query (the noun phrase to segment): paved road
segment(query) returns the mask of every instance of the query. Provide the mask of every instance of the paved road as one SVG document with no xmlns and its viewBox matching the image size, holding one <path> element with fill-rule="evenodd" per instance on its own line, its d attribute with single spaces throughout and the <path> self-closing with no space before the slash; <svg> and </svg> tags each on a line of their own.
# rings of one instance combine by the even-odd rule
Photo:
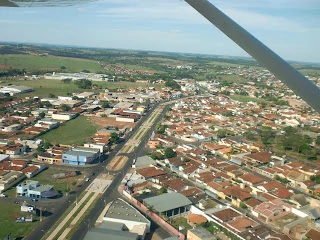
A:
<svg viewBox="0 0 320 240">
<path fill-rule="evenodd" d="M 79 187 L 71 194 L 64 198 L 59 201 L 57 205 L 56 201 L 47 203 L 41 202 L 37 202 L 36 204 L 50 211 L 49 216 L 44 219 L 25 239 L 30 240 L 41 239 L 46 232 L 55 224 L 68 208 L 76 199 L 76 196 L 79 196 L 88 186 L 91 182 L 83 182 L 83 184 Z M 95 172 L 94 176 L 90 177 L 92 180 L 97 177 L 100 173 L 104 171 L 107 165 L 114 157 L 124 145 L 131 136 L 142 124 L 148 117 L 151 114 L 152 110 L 158 106 L 156 103 L 151 110 L 144 116 L 140 120 L 133 129 L 134 130 L 127 135 L 121 143 L 119 143 L 109 155 L 106 160 L 101 163 L 88 167 L 91 172 Z M 123 177 L 123 173 L 125 173 L 130 169 L 131 161 L 129 160 L 123 170 L 119 171 L 113 182 L 114 182 L 107 190 L 104 194 L 102 200 L 106 199 L 105 200 L 109 202 L 116 198 L 121 197 L 116 188 L 120 183 Z M 92 209 L 90 215 L 84 220 L 91 221 L 87 219 L 95 219 L 92 223 L 97 219 L 102 209 L 104 203 L 103 201 L 99 201 L 96 207 Z M 87 231 L 87 227 L 86 226 L 84 234 L 80 231 L 80 235 L 84 236 Z M 83 229 L 83 226 L 86 222 L 84 222 L 79 229 Z M 72 238 L 75 239 L 82 239 L 80 238 Z M 12 203 L 15 201 L 11 199 Z M 78 234 L 78 231 L 75 233 Z"/>
<path fill-rule="evenodd" d="M 125 155 L 129 157 L 129 159 L 121 170 L 117 171 L 117 175 L 109 187 L 106 191 L 102 196 L 100 201 L 98 201 L 91 211 L 84 220 L 72 237 L 71 240 L 76 240 L 83 239 L 87 232 L 90 226 L 94 224 L 101 213 L 101 212 L 105 206 L 105 204 L 110 202 L 117 198 L 121 197 L 118 191 L 118 187 L 120 186 L 121 181 L 126 173 L 131 169 L 131 164 L 134 157 L 144 156 L 145 152 L 145 146 L 147 142 L 155 128 L 156 124 L 152 124 L 154 125 L 149 129 L 144 138 L 141 142 L 136 148 L 134 152 Z M 162 237 L 166 235 L 164 231 L 160 229 L 159 230 L 156 224 L 154 230 L 158 229 L 157 230 Z M 158 117 L 155 122 L 156 123 L 158 119 L 161 119 L 164 115 L 167 109 L 167 106 L 162 113 Z M 138 129 L 144 121 L 140 121 L 136 129 Z M 113 151 L 114 154 L 120 150 L 119 148 L 117 151 Z M 151 113 L 149 113 L 146 117 Z"/>
</svg>

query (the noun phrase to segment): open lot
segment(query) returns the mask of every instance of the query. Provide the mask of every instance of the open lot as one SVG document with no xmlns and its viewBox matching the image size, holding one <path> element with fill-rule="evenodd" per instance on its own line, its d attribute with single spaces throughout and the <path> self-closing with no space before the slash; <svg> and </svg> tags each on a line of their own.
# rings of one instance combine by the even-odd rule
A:
<svg viewBox="0 0 320 240">
<path fill-rule="evenodd" d="M 16 217 L 26 216 L 30 215 L 29 213 L 21 212 L 20 209 L 20 205 L 18 205 L 7 203 L 1 203 L 0 206 L 0 213 L 1 211 L 0 218 L 0 239 L 2 239 L 10 233 L 12 233 L 12 239 L 25 236 L 30 232 L 32 231 L 32 230 L 38 223 L 39 218 L 38 217 L 33 215 L 33 219 L 34 221 L 30 223 L 16 223 L 15 220 Z"/>
<path fill-rule="evenodd" d="M 231 99 L 242 102 L 248 102 L 250 101 L 260 103 L 264 102 L 267 103 L 266 101 L 256 98 L 247 96 L 237 95 L 233 95 L 229 97 L 231 98 Z"/>
<path fill-rule="evenodd" d="M 64 123 L 58 128 L 51 131 L 39 137 L 41 139 L 45 141 L 57 144 L 65 144 L 69 145 L 76 144 L 82 144 L 86 142 L 86 140 L 92 136 L 96 133 L 97 128 L 88 118 L 88 117 L 83 116 L 79 116 L 79 117 Z"/>
<path fill-rule="evenodd" d="M 66 69 L 64 70 L 71 72 L 79 72 L 85 70 L 89 70 L 90 72 L 94 72 L 102 70 L 101 65 L 96 61 L 84 59 L 75 58 L 71 58 L 52 56 L 41 56 L 31 55 L 17 54 L 11 55 L 0 55 L 0 64 L 5 66 L 7 65 L 13 68 L 26 69 L 26 71 L 37 70 L 45 70 L 52 71 L 59 70 L 63 65 Z"/>
<path fill-rule="evenodd" d="M 53 186 L 55 190 L 60 191 L 63 193 L 65 193 L 71 190 L 77 183 L 78 179 L 79 179 L 84 177 L 81 175 L 66 178 L 58 179 L 54 179 L 50 176 L 53 174 L 62 173 L 70 171 L 74 171 L 74 168 L 66 169 L 68 168 L 62 167 L 64 168 L 57 166 L 53 165 L 51 166 L 50 166 L 45 170 L 40 173 L 31 179 L 32 180 L 39 181 L 40 184 L 46 184 L 51 185 Z"/>
<path fill-rule="evenodd" d="M 112 126 L 117 127 L 120 129 L 125 128 L 123 127 L 130 128 L 135 127 L 136 123 L 120 122 L 115 121 L 115 118 L 101 117 L 89 117 L 90 121 L 95 125 L 102 128 L 106 128 L 108 126 Z"/>
</svg>

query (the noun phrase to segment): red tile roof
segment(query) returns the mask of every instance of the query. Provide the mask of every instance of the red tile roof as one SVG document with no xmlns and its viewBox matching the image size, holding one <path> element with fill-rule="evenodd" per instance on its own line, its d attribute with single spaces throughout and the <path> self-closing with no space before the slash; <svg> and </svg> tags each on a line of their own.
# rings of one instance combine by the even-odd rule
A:
<svg viewBox="0 0 320 240">
<path fill-rule="evenodd" d="M 272 154 L 268 152 L 259 152 L 257 153 L 249 154 L 244 157 L 249 158 L 250 158 L 255 160 L 259 162 L 266 163 L 270 162 Z"/>
<path fill-rule="evenodd" d="M 222 221 L 225 222 L 229 221 L 235 218 L 236 217 L 240 216 L 242 214 L 238 214 L 240 213 L 234 211 L 234 210 L 228 208 L 214 213 L 212 215 L 216 217 Z"/>
<path fill-rule="evenodd" d="M 252 184 L 256 184 L 261 183 L 265 180 L 253 174 L 249 173 L 244 175 L 243 175 L 239 177 L 239 179 L 244 181 L 249 182 Z"/>
<path fill-rule="evenodd" d="M 145 168 L 137 170 L 137 173 L 141 175 L 146 178 L 149 178 L 161 175 L 165 175 L 166 173 L 163 171 L 159 169 L 157 169 L 154 167 L 149 167 Z"/>
</svg>

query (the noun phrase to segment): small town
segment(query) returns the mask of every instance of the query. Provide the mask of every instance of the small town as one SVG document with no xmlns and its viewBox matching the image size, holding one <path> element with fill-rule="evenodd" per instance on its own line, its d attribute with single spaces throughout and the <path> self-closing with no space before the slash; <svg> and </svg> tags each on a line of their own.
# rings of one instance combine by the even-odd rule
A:
<svg viewBox="0 0 320 240">
<path fill-rule="evenodd" d="M 0 0 L 0 239 L 11 240 L 320 240 L 320 85 L 319 18 L 320 4 L 315 1 L 235 1 L 191 0 L 175 1 L 137 0 L 125 1 L 101 0 Z"/>
<path fill-rule="evenodd" d="M 96 221 L 90 223 L 90 229 L 84 238 L 89 239 L 104 232 L 112 222 L 112 231 L 107 230 L 110 237 L 121 234 L 123 237 L 144 239 L 151 230 L 153 221 L 168 232 L 158 232 L 159 239 L 317 239 L 319 237 L 318 222 L 320 221 L 320 165 L 318 161 L 320 148 L 320 117 L 306 103 L 275 79 L 267 70 L 249 70 L 247 68 L 221 68 L 224 74 L 240 75 L 253 80 L 247 83 L 229 83 L 218 77 L 210 81 L 195 82 L 193 79 L 174 79 L 175 84 L 170 87 L 157 88 L 165 81 L 159 79 L 146 88 L 100 89 L 100 91 L 71 92 L 69 96 L 22 97 L 35 89 L 23 85 L 11 85 L 0 89 L 2 94 L 1 136 L 1 197 L 14 198 L 16 204 L 21 205 L 21 211 L 28 214 L 17 216 L 16 222 L 32 222 L 31 212 L 38 212 L 36 218 L 46 219 L 51 203 L 69 197 L 75 188 L 87 184 L 84 196 L 76 196 L 76 207 L 88 208 L 115 182 L 111 195 L 119 197 L 107 202 L 107 197 Z M 82 144 L 66 144 L 58 136 L 70 131 L 65 126 L 83 118 L 100 123 L 93 134 L 82 141 Z M 96 74 L 45 74 L 44 76 L 33 76 L 31 81 L 60 81 L 62 84 L 91 84 L 83 77 L 109 82 L 109 77 Z M 68 221 L 71 212 L 55 230 L 44 236 L 47 239 L 66 239 L 72 230 L 73 223 Z M 47 134 L 56 133 L 53 140 L 48 141 Z M 82 211 L 70 218 L 81 219 Z M 320 84 L 320 78 L 312 79 Z"/>
</svg>

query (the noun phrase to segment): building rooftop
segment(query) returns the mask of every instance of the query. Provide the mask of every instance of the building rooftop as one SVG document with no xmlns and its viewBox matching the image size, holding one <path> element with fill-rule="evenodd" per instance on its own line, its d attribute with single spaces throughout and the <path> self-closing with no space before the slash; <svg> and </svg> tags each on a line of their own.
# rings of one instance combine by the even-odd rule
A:
<svg viewBox="0 0 320 240">
<path fill-rule="evenodd" d="M 187 230 L 189 231 L 198 237 L 199 239 L 204 240 L 214 240 L 217 238 L 215 237 L 214 237 L 212 233 L 209 232 L 209 231 L 202 227 L 198 227 L 193 229 Z"/>
<path fill-rule="evenodd" d="M 53 187 L 50 185 L 42 185 L 38 187 L 31 190 L 34 191 L 45 192 L 50 191 Z"/>
<path fill-rule="evenodd" d="M 119 198 L 112 202 L 106 213 L 104 217 L 106 218 L 123 219 L 123 220 L 139 222 L 147 224 L 150 226 L 150 221 L 144 217 L 141 213 L 132 206 L 123 200 Z"/>
<path fill-rule="evenodd" d="M 108 229 L 98 228 L 91 228 L 87 233 L 85 237 L 84 236 L 84 240 L 103 240 L 107 239 L 118 240 L 137 240 L 138 238 L 138 234 L 125 231 L 120 231 Z"/>
<path fill-rule="evenodd" d="M 188 198 L 183 195 L 179 193 L 171 192 L 173 193 L 168 193 L 153 197 L 145 199 L 144 200 L 144 201 L 147 205 L 151 206 L 157 211 L 161 213 L 166 211 L 185 206 L 189 205 L 193 204 L 192 203 Z"/>
</svg>

